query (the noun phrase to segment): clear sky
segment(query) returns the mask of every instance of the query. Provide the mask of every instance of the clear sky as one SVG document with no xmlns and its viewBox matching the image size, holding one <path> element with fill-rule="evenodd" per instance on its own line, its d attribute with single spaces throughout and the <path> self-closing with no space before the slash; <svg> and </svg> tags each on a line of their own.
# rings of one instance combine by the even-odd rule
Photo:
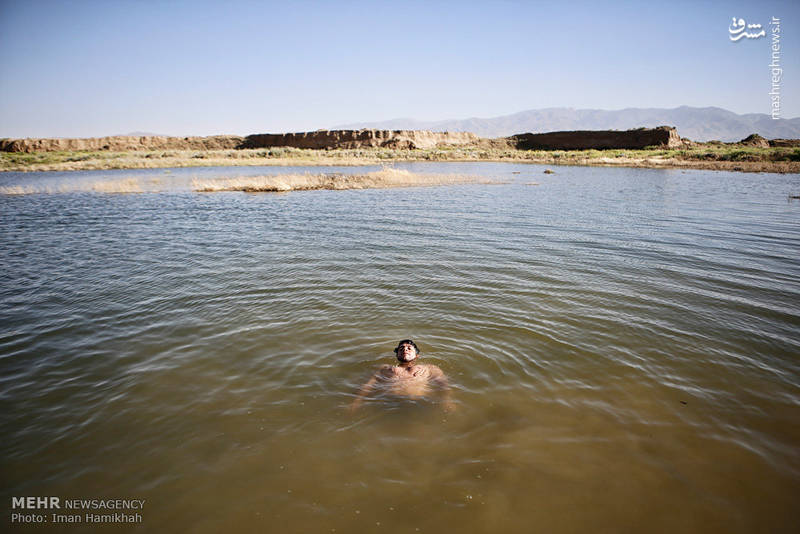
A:
<svg viewBox="0 0 800 534">
<path fill-rule="evenodd" d="M 771 17 L 781 18 L 781 117 L 800 117 L 800 3 L 796 1 L 673 2 L 468 1 L 289 1 L 217 2 L 166 0 L 38 1 L 0 0 L 0 137 L 89 137 L 141 131 L 173 135 L 240 134 L 311 130 L 346 123 L 408 117 L 425 120 L 491 117 L 545 107 L 613 109 L 636 107 L 718 106 L 739 113 L 770 113 Z M 764 27 L 767 37 L 731 42 L 729 31 L 733 16 Z"/>
</svg>

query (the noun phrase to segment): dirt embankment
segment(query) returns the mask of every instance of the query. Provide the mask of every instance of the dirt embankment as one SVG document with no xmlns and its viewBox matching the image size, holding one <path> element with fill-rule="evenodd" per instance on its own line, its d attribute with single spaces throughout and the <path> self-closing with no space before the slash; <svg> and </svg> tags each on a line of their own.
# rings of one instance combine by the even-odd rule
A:
<svg viewBox="0 0 800 534">
<path fill-rule="evenodd" d="M 385 148 L 400 149 L 430 149 L 447 146 L 480 146 L 488 148 L 547 149 L 564 150 L 618 148 L 642 148 L 655 145 L 670 147 L 680 146 L 681 140 L 673 127 L 660 127 L 653 129 L 640 129 L 624 131 L 571 131 L 536 134 L 530 133 L 495 139 L 484 139 L 468 132 L 436 132 L 420 130 L 321 130 L 309 132 L 276 134 L 256 134 L 245 136 L 177 137 L 153 136 L 122 136 L 76 139 L 59 138 L 27 139 L 0 139 L 0 151 L 26 153 L 64 151 L 108 151 L 115 152 L 173 150 L 216 150 L 285 147 L 322 150 L 329 149 Z"/>
<path fill-rule="evenodd" d="M 516 143 L 516 148 L 524 150 L 575 150 L 598 149 L 641 149 L 651 146 L 662 146 L 670 148 L 676 148 L 682 146 L 681 139 L 674 127 L 660 126 L 656 128 L 641 128 L 624 131 L 603 130 L 593 131 L 565 131 L 534 134 L 528 133 L 511 136 L 510 139 Z"/>
<path fill-rule="evenodd" d="M 0 151 L 29 153 L 38 152 L 71 151 L 101 151 L 105 150 L 122 152 L 129 151 L 160 150 L 210 150 L 233 149 L 241 145 L 245 138 L 238 136 L 182 137 L 148 136 L 115 136 L 96 138 L 38 138 L 16 139 L 0 139 Z"/>
<path fill-rule="evenodd" d="M 311 132 L 278 134 L 257 134 L 248 136 L 241 148 L 289 147 L 311 149 L 343 149 L 380 147 L 402 149 L 426 149 L 449 145 L 464 145 L 476 143 L 481 139 L 474 134 L 467 132 L 436 132 L 420 130 L 381 130 L 364 129 L 360 130 L 324 130 Z"/>
<path fill-rule="evenodd" d="M 144 136 L 121 136 L 77 139 L 59 138 L 19 139 L 0 139 L 0 151 L 11 152 L 98 151 L 189 150 L 212 150 L 285 147 L 320 149 L 383 147 L 405 149 L 424 149 L 447 145 L 460 145 L 476 143 L 481 139 L 469 132 L 442 132 L 399 130 L 323 130 L 311 132 L 276 134 L 255 134 L 245 137 L 235 136 L 187 137 Z"/>
<path fill-rule="evenodd" d="M 800 147 L 800 139 L 772 139 L 768 141 L 770 147 Z"/>
</svg>

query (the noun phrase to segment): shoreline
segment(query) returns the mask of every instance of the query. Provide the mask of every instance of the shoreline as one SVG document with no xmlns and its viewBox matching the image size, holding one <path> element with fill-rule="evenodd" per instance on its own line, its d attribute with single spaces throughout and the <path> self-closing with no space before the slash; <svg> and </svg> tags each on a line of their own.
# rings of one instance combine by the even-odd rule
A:
<svg viewBox="0 0 800 534">
<path fill-rule="evenodd" d="M 662 148 L 642 149 L 564 150 L 548 151 L 485 147 L 448 147 L 433 149 L 391 149 L 377 148 L 324 150 L 291 148 L 204 150 L 165 150 L 118 152 L 102 151 L 81 151 L 14 153 L 0 153 L 0 172 L 45 172 L 153 168 L 267 166 L 352 166 L 383 165 L 402 162 L 483 162 L 520 163 L 561 166 L 565 165 L 673 169 L 688 169 L 745 172 L 800 173 L 800 148 L 765 148 L 742 145 L 722 146 L 711 144 L 703 144 L 691 148 L 677 149 Z"/>
</svg>

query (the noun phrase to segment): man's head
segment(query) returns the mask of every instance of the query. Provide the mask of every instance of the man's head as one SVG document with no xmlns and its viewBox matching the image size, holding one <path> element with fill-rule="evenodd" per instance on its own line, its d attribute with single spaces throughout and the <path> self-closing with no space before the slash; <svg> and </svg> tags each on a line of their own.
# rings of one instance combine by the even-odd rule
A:
<svg viewBox="0 0 800 534">
<path fill-rule="evenodd" d="M 408 362 L 412 361 L 418 357 L 420 352 L 416 344 L 411 339 L 406 339 L 399 342 L 398 346 L 394 350 L 398 360 L 401 362 Z"/>
</svg>

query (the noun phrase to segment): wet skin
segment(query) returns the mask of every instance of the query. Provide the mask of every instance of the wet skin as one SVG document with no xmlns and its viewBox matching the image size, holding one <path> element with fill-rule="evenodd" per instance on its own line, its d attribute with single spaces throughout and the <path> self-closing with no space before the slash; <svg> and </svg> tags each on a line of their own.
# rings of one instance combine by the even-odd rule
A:
<svg viewBox="0 0 800 534">
<path fill-rule="evenodd" d="M 398 365 L 383 365 L 360 389 L 357 397 L 351 405 L 351 411 L 356 410 L 367 396 L 372 396 L 416 399 L 426 397 L 435 393 L 441 394 L 444 400 L 443 406 L 446 411 L 452 410 L 455 406 L 450 399 L 450 388 L 446 377 L 442 370 L 435 365 L 417 363 L 418 354 L 415 348 L 409 344 L 402 344 L 397 351 Z"/>
</svg>

